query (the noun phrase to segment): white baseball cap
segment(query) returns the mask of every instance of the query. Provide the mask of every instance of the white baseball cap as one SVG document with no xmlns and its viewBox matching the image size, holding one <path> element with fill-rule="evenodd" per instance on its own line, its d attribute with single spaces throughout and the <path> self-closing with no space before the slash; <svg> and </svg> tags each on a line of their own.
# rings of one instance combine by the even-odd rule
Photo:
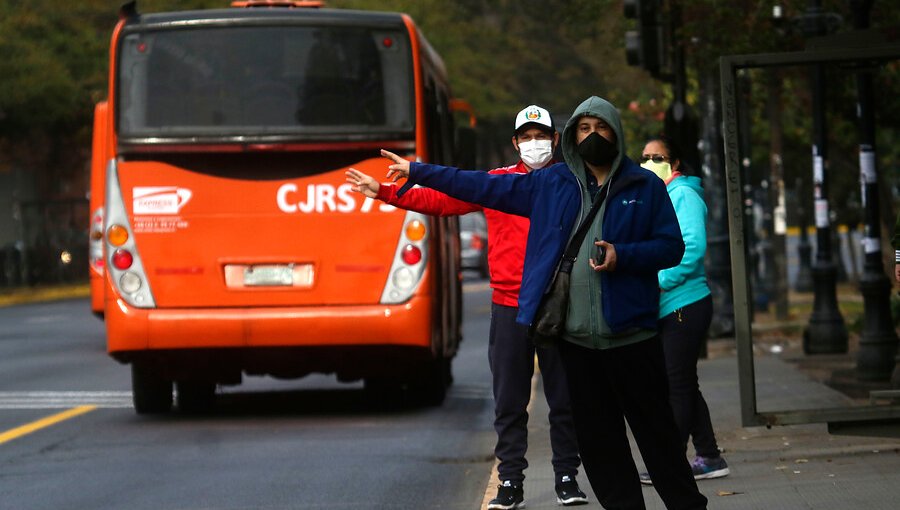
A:
<svg viewBox="0 0 900 510">
<path fill-rule="evenodd" d="M 551 130 L 555 131 L 554 124 L 549 112 L 545 109 L 536 105 L 529 105 L 518 113 L 516 117 L 514 130 L 517 131 L 526 124 L 533 123 L 547 128 Z"/>
</svg>

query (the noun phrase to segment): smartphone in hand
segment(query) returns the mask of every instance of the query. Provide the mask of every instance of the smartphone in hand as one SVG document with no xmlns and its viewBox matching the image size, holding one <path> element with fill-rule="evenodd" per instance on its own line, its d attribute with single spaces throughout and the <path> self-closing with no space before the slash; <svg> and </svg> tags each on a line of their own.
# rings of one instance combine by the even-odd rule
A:
<svg viewBox="0 0 900 510">
<path fill-rule="evenodd" d="M 606 252 L 604 247 L 599 245 L 595 245 L 594 264 L 597 266 L 604 264 Z M 600 241 L 599 239 L 595 237 L 593 242 L 596 243 Z"/>
</svg>

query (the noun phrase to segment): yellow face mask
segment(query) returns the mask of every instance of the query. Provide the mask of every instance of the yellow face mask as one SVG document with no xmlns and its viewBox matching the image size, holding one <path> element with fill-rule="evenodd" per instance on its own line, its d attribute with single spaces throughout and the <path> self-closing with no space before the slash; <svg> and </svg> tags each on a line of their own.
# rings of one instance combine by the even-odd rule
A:
<svg viewBox="0 0 900 510">
<path fill-rule="evenodd" d="M 670 163 L 664 161 L 659 163 L 656 163 L 651 160 L 649 160 L 640 165 L 644 168 L 652 172 L 665 182 L 669 180 L 672 177 L 673 173 Z"/>
</svg>

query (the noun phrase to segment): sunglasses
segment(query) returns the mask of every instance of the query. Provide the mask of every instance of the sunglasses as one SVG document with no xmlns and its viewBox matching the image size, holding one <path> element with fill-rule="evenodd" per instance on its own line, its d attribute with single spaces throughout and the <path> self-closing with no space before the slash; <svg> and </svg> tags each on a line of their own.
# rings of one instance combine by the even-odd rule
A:
<svg viewBox="0 0 900 510">
<path fill-rule="evenodd" d="M 660 163 L 668 161 L 669 158 L 661 155 L 654 155 L 652 156 L 642 155 L 639 160 L 642 163 L 644 163 L 651 159 L 655 163 Z"/>
</svg>

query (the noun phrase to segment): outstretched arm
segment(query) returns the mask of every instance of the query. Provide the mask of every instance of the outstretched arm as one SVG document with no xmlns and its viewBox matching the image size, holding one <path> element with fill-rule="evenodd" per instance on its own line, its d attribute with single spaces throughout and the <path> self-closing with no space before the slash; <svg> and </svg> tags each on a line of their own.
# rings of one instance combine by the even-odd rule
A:
<svg viewBox="0 0 900 510">
<path fill-rule="evenodd" d="M 360 193 L 370 198 L 374 198 L 400 208 L 435 216 L 451 216 L 464 214 L 481 209 L 480 206 L 455 199 L 435 190 L 424 188 L 412 188 L 400 197 L 397 193 L 398 186 L 394 183 L 381 184 L 370 176 L 351 167 L 345 174 L 352 190 Z"/>
<path fill-rule="evenodd" d="M 396 180 L 405 177 L 411 182 L 437 190 L 458 199 L 502 212 L 524 216 L 530 216 L 532 202 L 546 177 L 551 171 L 544 170 L 536 171 L 526 174 L 491 174 L 479 171 L 466 171 L 451 167 L 418 163 L 414 164 L 388 151 L 382 150 L 382 155 L 393 162 L 388 168 L 388 177 Z"/>
<path fill-rule="evenodd" d="M 362 172 L 351 167 L 345 173 L 346 181 L 351 184 L 352 191 L 360 193 L 369 198 L 377 198 L 381 186 L 379 182 L 374 179 L 370 176 Z"/>
<path fill-rule="evenodd" d="M 381 149 L 380 154 L 394 162 L 388 166 L 388 170 L 387 177 L 395 182 L 402 178 L 408 178 L 410 171 L 410 162 L 407 160 L 387 150 Z"/>
</svg>

